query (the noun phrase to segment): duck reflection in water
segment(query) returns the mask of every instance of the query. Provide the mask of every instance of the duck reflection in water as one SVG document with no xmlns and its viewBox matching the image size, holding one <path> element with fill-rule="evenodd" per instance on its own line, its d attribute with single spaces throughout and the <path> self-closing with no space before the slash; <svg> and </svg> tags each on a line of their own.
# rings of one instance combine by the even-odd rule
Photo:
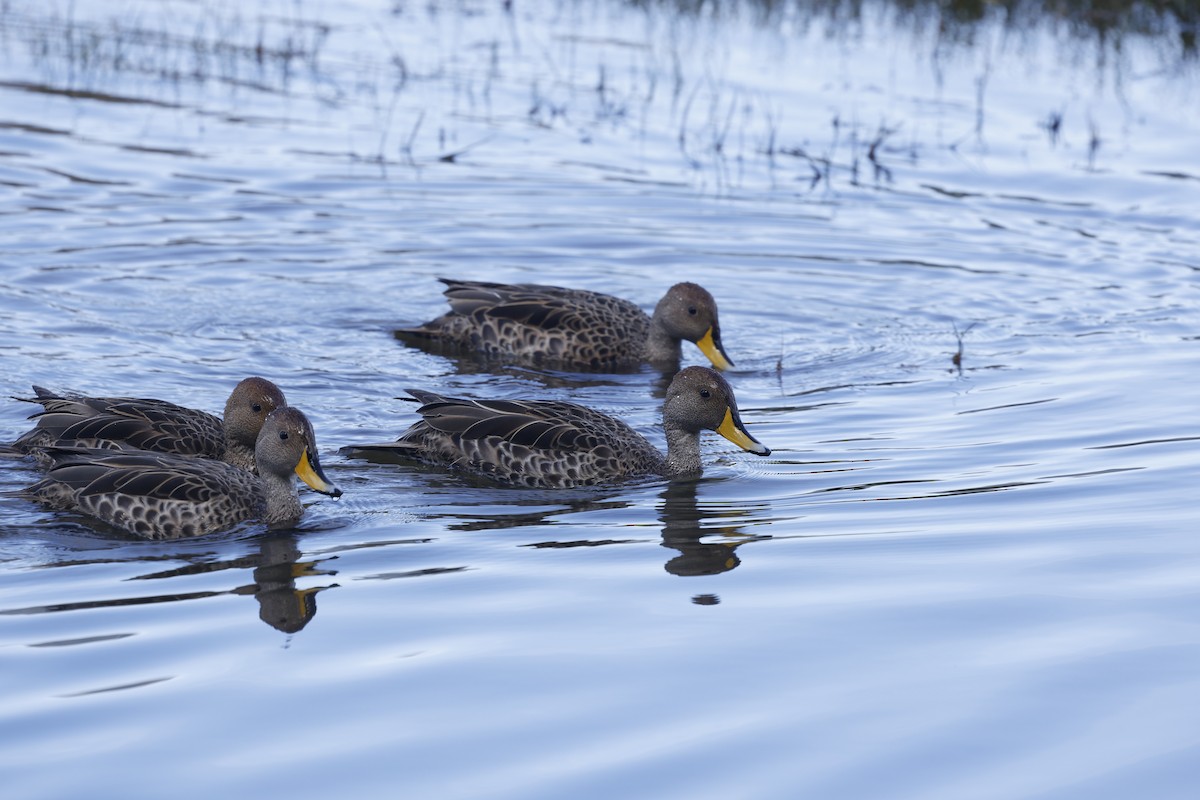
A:
<svg viewBox="0 0 1200 800">
<path fill-rule="evenodd" d="M 678 576 L 710 576 L 731 570 L 741 563 L 736 550 L 748 542 L 764 540 L 771 536 L 744 534 L 741 528 L 755 517 L 766 518 L 764 505 L 736 505 L 713 502 L 702 504 L 698 501 L 698 489 L 702 484 L 715 485 L 719 480 L 692 477 L 670 480 L 660 493 L 659 519 L 662 524 L 661 545 L 679 553 L 665 562 L 665 571 Z M 486 513 L 467 515 L 457 508 L 445 519 L 459 519 L 460 523 L 448 525 L 448 529 L 477 531 L 562 525 L 564 516 L 581 513 L 608 512 L 631 507 L 628 500 L 608 492 L 583 491 L 565 498 L 561 490 L 554 493 L 537 493 L 532 497 L 524 494 L 502 505 L 533 506 L 529 511 L 508 514 Z M 523 547 L 565 549 L 639 543 L 640 539 L 603 537 L 540 540 L 528 543 Z M 700 595 L 692 600 L 699 604 L 715 604 L 720 601 L 713 595 Z M 488 508 L 498 505 L 492 493 Z M 717 537 L 725 537 L 720 541 L 711 541 Z"/>
<path fill-rule="evenodd" d="M 746 543 L 771 538 L 767 536 L 742 534 L 741 527 L 748 521 L 753 509 L 712 503 L 701 505 L 697 498 L 699 486 L 707 481 L 701 478 L 679 478 L 670 481 L 661 494 L 660 520 L 663 524 L 661 545 L 681 553 L 666 562 L 665 571 L 678 576 L 695 576 L 714 575 L 734 569 L 741 563 L 735 550 Z M 698 604 L 715 604 L 712 594 L 693 598 Z M 703 538 L 716 535 L 733 538 L 716 542 L 703 542 Z"/>
<path fill-rule="evenodd" d="M 225 561 L 194 563 L 174 569 L 140 576 L 142 580 L 169 578 L 215 572 L 228 569 L 252 569 L 253 582 L 228 590 L 230 594 L 254 596 L 259 605 L 259 616 L 262 621 L 284 633 L 294 633 L 303 629 L 316 614 L 316 595 L 323 590 L 337 586 L 337 584 L 307 588 L 298 588 L 297 578 L 335 575 L 336 571 L 321 569 L 317 566 L 327 559 L 300 561 L 302 554 L 294 534 L 268 534 L 259 540 L 258 552 Z"/>
<path fill-rule="evenodd" d="M 301 553 L 294 535 L 269 536 L 260 543 L 259 562 L 253 569 L 254 583 L 233 590 L 238 594 L 253 594 L 259 604 L 259 616 L 262 621 L 284 633 L 294 633 L 302 630 L 317 613 L 316 594 L 337 584 L 302 589 L 297 587 L 297 578 L 324 575 L 335 575 L 335 571 L 317 569 L 320 560 L 300 561 Z"/>
<path fill-rule="evenodd" d="M 258 552 L 223 561 L 196 561 L 194 555 L 154 555 L 152 559 L 188 560 L 184 566 L 137 576 L 132 580 L 149 580 L 208 574 L 230 569 L 253 569 L 254 582 L 231 589 L 165 593 L 157 595 L 136 594 L 132 596 L 79 601 L 22 608 L 1 608 L 0 614 L 54 613 L 77 610 L 136 606 L 204 599 L 232 594 L 254 596 L 259 602 L 259 617 L 269 625 L 285 633 L 294 633 L 304 628 L 316 613 L 316 594 L 338 584 L 302 589 L 296 586 L 297 578 L 324 575 L 335 575 L 336 571 L 319 569 L 318 565 L 329 558 L 300 561 L 301 554 L 294 535 L 278 534 L 260 538 Z M 60 565 L 51 563 L 47 567 L 75 565 L 82 563 L 111 563 L 113 559 L 106 557 L 95 562 L 81 561 L 75 558 Z"/>
</svg>

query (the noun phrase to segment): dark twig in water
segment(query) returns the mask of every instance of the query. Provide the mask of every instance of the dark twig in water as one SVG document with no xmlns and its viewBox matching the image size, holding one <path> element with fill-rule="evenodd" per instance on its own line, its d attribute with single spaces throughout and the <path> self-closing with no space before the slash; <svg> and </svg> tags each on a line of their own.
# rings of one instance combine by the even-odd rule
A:
<svg viewBox="0 0 1200 800">
<path fill-rule="evenodd" d="M 456 151 L 442 155 L 438 159 L 438 161 L 448 163 L 455 163 L 458 157 L 466 154 L 475 148 L 492 140 L 494 136 L 487 136 L 468 145 Z"/>
<path fill-rule="evenodd" d="M 681 153 L 685 160 L 692 169 L 700 169 L 701 163 L 689 154 L 687 148 L 687 126 L 691 108 L 696 95 L 699 89 L 697 84 L 689 95 L 681 115 L 680 127 L 678 137 L 678 141 Z"/>
<path fill-rule="evenodd" d="M 565 104 L 552 102 L 550 98 L 542 94 L 539 81 L 535 80 L 531 85 L 531 104 L 527 113 L 530 123 L 542 128 L 551 128 L 557 118 L 567 119 L 567 109 Z"/>
<path fill-rule="evenodd" d="M 881 123 L 875 138 L 869 146 L 867 156 L 874 169 L 874 178 L 877 185 L 881 177 L 889 184 L 893 182 L 892 171 L 879 161 L 879 151 L 884 142 L 899 130 L 899 126 L 895 127 L 889 127 Z"/>
<path fill-rule="evenodd" d="M 766 124 L 768 131 L 766 144 L 763 153 L 767 158 L 769 170 L 774 170 L 776 165 L 775 162 L 777 131 L 777 123 L 772 109 L 768 108 L 765 113 Z"/>
<path fill-rule="evenodd" d="M 1096 156 L 1102 144 L 1102 140 L 1099 134 L 1098 129 L 1093 119 L 1089 118 L 1089 133 L 1088 158 L 1087 171 L 1095 171 Z"/>
<path fill-rule="evenodd" d="M 984 105 L 987 86 L 991 74 L 990 56 L 988 62 L 985 66 L 984 71 L 975 80 L 976 88 L 975 133 L 977 140 L 982 142 L 985 117 Z"/>
<path fill-rule="evenodd" d="M 960 332 L 956 323 L 952 323 L 952 325 L 957 342 L 957 349 L 951 360 L 960 376 L 963 370 L 962 368 L 963 354 L 964 349 L 963 344 L 963 340 L 965 335 L 979 323 L 973 322 Z"/>
<path fill-rule="evenodd" d="M 831 126 L 833 131 L 833 137 L 828 150 L 829 155 L 820 160 L 825 164 L 825 171 L 823 175 L 827 189 L 832 189 L 832 164 L 834 156 L 838 151 L 840 144 L 843 125 L 839 115 L 835 115 L 831 122 Z"/>
<path fill-rule="evenodd" d="M 672 56 L 672 90 L 671 111 L 673 114 L 678 105 L 679 99 L 682 95 L 685 79 L 683 75 L 683 67 L 677 50 L 673 49 L 671 54 Z"/>
<path fill-rule="evenodd" d="M 729 133 L 734 115 L 738 102 L 738 98 L 736 94 L 731 100 L 723 122 L 718 128 L 715 117 L 711 123 L 713 127 L 713 148 L 716 153 L 720 154 L 724 154 L 725 143 Z M 715 101 L 713 109 L 714 115 L 717 110 Z"/>
<path fill-rule="evenodd" d="M 1052 147 L 1057 145 L 1064 117 L 1062 111 L 1052 111 L 1047 116 L 1038 126 L 1042 128 L 1047 132 Z"/>
<path fill-rule="evenodd" d="M 776 373 L 781 395 L 785 395 L 782 378 L 784 355 L 784 343 L 781 338 L 780 353 L 776 365 Z"/>
<path fill-rule="evenodd" d="M 410 165 L 415 165 L 413 154 L 413 145 L 425 116 L 424 110 L 422 110 L 419 115 L 405 144 L 401 147 L 401 151 Z"/>
<path fill-rule="evenodd" d="M 814 189 L 827 175 L 830 165 L 828 159 L 817 159 L 811 156 L 804 150 L 798 147 L 792 148 L 781 148 L 777 151 L 780 155 L 784 155 L 799 158 L 805 160 L 808 164 L 812 172 L 809 183 L 809 190 Z M 822 163 L 826 169 L 824 173 L 820 167 Z"/>
</svg>

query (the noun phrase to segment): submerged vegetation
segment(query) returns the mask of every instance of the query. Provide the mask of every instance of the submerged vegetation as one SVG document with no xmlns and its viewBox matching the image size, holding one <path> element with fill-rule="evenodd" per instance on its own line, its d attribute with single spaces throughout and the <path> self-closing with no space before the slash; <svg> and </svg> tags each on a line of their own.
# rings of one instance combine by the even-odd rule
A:
<svg viewBox="0 0 1200 800">
<path fill-rule="evenodd" d="M 6 47 L 20 41 L 41 64 L 62 67 L 68 79 L 97 79 L 110 72 L 134 73 L 169 82 L 212 80 L 264 90 L 283 90 L 298 73 L 320 74 L 322 51 L 331 31 L 330 23 L 306 17 L 304 3 L 293 4 L 293 14 L 277 14 L 273 3 L 245 4 L 201 3 L 186 19 L 173 12 L 174 4 L 150 5 L 87 19 L 77 11 L 75 3 L 42 5 L 3 0 L 0 4 L 0 39 Z M 628 0 L 628 5 L 689 16 L 746 16 L 762 26 L 800 30 L 818 25 L 830 36 L 846 35 L 868 17 L 882 17 L 901 28 L 934 32 L 942 42 L 970 44 L 981 26 L 997 24 L 1016 32 L 1049 26 L 1081 43 L 1098 45 L 1101 59 L 1109 48 L 1119 51 L 1126 36 L 1153 37 L 1165 58 L 1190 59 L 1196 57 L 1196 38 L 1200 23 L 1200 3 L 1193 0 Z M 477 5 L 460 0 L 447 8 L 426 7 L 427 14 L 477 14 Z M 507 14 L 520 13 L 526 0 L 494 0 Z M 406 73 L 403 54 L 392 52 L 392 67 Z M 415 10 L 396 2 L 390 12 L 397 16 Z M 561 9 L 582 4 L 582 0 L 560 0 Z"/>
<path fill-rule="evenodd" d="M 722 193 L 752 180 L 788 191 L 810 192 L 836 184 L 891 186 L 900 164 L 915 164 L 933 146 L 954 151 L 967 139 L 984 140 L 994 31 L 1007 41 L 1047 31 L 1074 44 L 1075 62 L 1093 65 L 1100 83 L 1118 84 L 1135 70 L 1127 50 L 1151 53 L 1135 69 L 1171 71 L 1193 63 L 1200 3 L 1190 0 L 460 0 L 448 3 L 351 3 L 338 15 L 299 0 L 148 2 L 119 7 L 83 0 L 44 4 L 26 0 L 0 0 L 0 63 L 25 58 L 39 79 L 0 79 L 10 89 L 125 103 L 196 108 L 210 114 L 222 88 L 237 96 L 224 112 L 241 119 L 269 114 L 269 97 L 315 101 L 323 118 L 331 108 L 344 109 L 371 133 L 349 144 L 351 160 L 413 169 L 465 160 L 491 147 L 502 129 L 523 140 L 531 127 L 588 144 L 606 137 L 620 141 L 623 155 L 653 139 L 676 151 L 668 180 L 676 180 L 680 163 L 693 184 Z M 719 41 L 693 41 L 687 20 L 714 19 L 710 32 L 736 25 L 755 29 L 794 55 L 806 35 L 853 38 L 900 30 L 935 64 L 938 97 L 867 113 L 856 102 L 793 108 L 772 96 L 781 83 L 757 65 L 735 76 Z M 1107 132 L 1088 109 L 1029 99 L 1029 128 L 1042 129 L 1051 147 L 1086 130 L 1086 164 L 1072 162 L 1093 171 Z M 974 104 L 952 134 L 931 144 L 921 118 L 942 101 L 942 71 L 973 80 L 973 88 L 956 87 L 960 104 Z M 662 180 L 643 168 L 608 164 L 613 180 Z M 639 19 L 616 34 L 604 28 L 605 17 L 615 13 Z M 950 52 L 979 52 L 980 58 L 946 67 Z M 542 41 L 523 41 L 527 30 L 544 25 Z M 1126 46 L 1151 37 L 1153 48 Z"/>
<path fill-rule="evenodd" d="M 840 25 L 851 25 L 868 14 L 889 13 L 894 21 L 912 27 L 933 29 L 952 40 L 969 42 L 981 24 L 1001 23 L 1010 30 L 1019 31 L 1052 24 L 1080 41 L 1093 41 L 1118 47 L 1125 36 L 1153 37 L 1162 41 L 1179 57 L 1192 58 L 1196 56 L 1197 32 L 1200 28 L 1200 4 L 1194 0 L 633 0 L 634 4 L 646 7 L 667 6 L 683 14 L 696 15 L 736 13 L 749 9 L 763 24 L 824 24 L 833 30 Z"/>
<path fill-rule="evenodd" d="M 75 4 L 42 6 L 4 2 L 0 7 L 0 38 L 7 47 L 19 42 L 27 47 L 32 59 L 58 80 L 76 86 L 102 84 L 111 73 L 133 74 L 166 84 L 213 81 L 271 91 L 284 90 L 298 72 L 318 73 L 320 69 L 319 56 L 331 29 L 324 22 L 270 15 L 261 9 L 226 8 L 215 4 L 188 20 L 171 13 L 169 3 L 157 10 L 147 6 L 132 14 L 125 7 L 106 16 L 87 17 L 78 12 Z"/>
</svg>

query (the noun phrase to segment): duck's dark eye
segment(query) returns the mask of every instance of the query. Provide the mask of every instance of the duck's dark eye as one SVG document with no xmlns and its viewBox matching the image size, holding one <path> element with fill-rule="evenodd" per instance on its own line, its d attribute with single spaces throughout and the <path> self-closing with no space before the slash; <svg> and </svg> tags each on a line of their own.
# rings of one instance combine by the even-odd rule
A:
<svg viewBox="0 0 1200 800">
<path fill-rule="evenodd" d="M 695 316 L 698 312 L 696 307 L 691 305 L 688 309 L 689 316 L 690 315 Z"/>
<path fill-rule="evenodd" d="M 700 389 L 700 397 L 707 399 L 711 397 L 711 392 L 707 389 Z"/>
<path fill-rule="evenodd" d="M 286 440 L 290 437 L 287 431 L 280 431 L 279 434 L 279 438 L 282 440 Z"/>
<path fill-rule="evenodd" d="M 252 405 L 252 409 L 255 414 L 260 413 L 262 409 L 262 405 L 257 403 Z"/>
</svg>

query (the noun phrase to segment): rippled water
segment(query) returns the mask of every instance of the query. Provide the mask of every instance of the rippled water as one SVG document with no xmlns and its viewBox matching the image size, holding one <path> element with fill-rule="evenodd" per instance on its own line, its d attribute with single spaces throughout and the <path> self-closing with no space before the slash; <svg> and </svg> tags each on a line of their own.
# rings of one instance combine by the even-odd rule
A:
<svg viewBox="0 0 1200 800">
<path fill-rule="evenodd" d="M 1187 798 L 1200 778 L 1197 457 L 1200 225 L 1194 66 L 1167 63 L 1155 42 L 1131 40 L 1105 55 L 1044 30 L 1020 35 L 983 25 L 972 46 L 954 47 L 875 12 L 838 36 L 794 18 L 689 17 L 606 2 L 402 6 L 364 1 L 339 6 L 134 3 L 118 18 L 106 3 L 5 4 L 0 12 L 0 311 L 5 395 L 28 395 L 30 385 L 157 397 L 216 411 L 241 376 L 268 375 L 313 419 L 327 472 L 347 493 L 339 501 L 313 495 L 299 530 L 270 536 L 252 527 L 181 543 L 128 542 L 10 496 L 0 497 L 0 773 L 6 797 L 410 794 L 419 797 Z M 486 487 L 437 470 L 345 459 L 338 446 L 395 437 L 414 417 L 397 396 L 408 386 L 481 396 L 570 398 L 620 415 L 658 442 L 661 375 L 586 376 L 473 363 L 401 346 L 390 331 L 441 313 L 440 276 L 578 285 L 652 304 L 675 279 L 697 280 L 717 296 L 742 418 L 774 454 L 760 460 L 708 437 L 703 479 L 558 492 Z M 0 439 L 20 434 L 30 406 L 0 403 Z M 0 491 L 34 480 L 27 464 L 0 460 Z"/>
</svg>

